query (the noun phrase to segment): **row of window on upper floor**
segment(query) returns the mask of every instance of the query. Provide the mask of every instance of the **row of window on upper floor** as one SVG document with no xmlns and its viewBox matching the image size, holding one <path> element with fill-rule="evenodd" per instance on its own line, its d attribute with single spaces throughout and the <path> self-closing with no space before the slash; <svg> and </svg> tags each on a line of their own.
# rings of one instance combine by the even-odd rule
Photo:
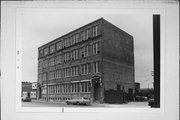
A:
<svg viewBox="0 0 180 120">
<path fill-rule="evenodd" d="M 39 57 L 42 57 L 55 52 L 56 51 L 57 51 L 63 48 L 68 47 L 82 41 L 88 40 L 91 37 L 95 37 L 99 35 L 100 34 L 99 25 L 94 26 L 92 28 L 92 33 L 90 28 L 89 28 L 79 33 L 77 33 L 69 37 L 63 39 L 56 43 L 49 46 L 50 47 L 45 47 L 44 49 L 40 49 L 39 52 Z"/>
<path fill-rule="evenodd" d="M 48 59 L 44 60 L 40 62 L 39 61 L 38 67 L 39 65 L 39 69 L 48 68 L 46 67 L 52 66 L 63 63 L 79 59 L 83 59 L 82 58 L 90 56 L 90 52 L 92 51 L 92 55 L 95 55 L 100 53 L 100 44 L 101 43 L 97 42 L 92 45 L 92 49 L 90 49 L 90 45 L 85 46 L 79 49 L 75 49 L 71 51 L 67 52 L 63 54 L 58 55 L 54 57 L 52 57 Z"/>
<path fill-rule="evenodd" d="M 61 69 L 55 70 L 48 72 L 38 74 L 39 80 L 40 81 L 52 80 L 61 78 L 72 77 L 82 75 L 86 75 L 92 73 L 99 73 L 100 71 L 100 62 L 98 61 L 94 62 L 93 62 L 91 67 L 91 63 L 82 64 L 82 65 L 73 66 Z M 92 66 L 92 70 L 91 68 Z"/>
</svg>

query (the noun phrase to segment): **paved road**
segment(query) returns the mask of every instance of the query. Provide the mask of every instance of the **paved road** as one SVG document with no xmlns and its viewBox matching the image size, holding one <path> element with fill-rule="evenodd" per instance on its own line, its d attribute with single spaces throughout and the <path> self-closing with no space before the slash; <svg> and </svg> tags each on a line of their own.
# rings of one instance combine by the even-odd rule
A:
<svg viewBox="0 0 180 120">
<path fill-rule="evenodd" d="M 37 102 L 22 102 L 22 107 L 89 107 L 87 108 L 92 107 L 104 107 L 115 108 L 119 108 L 130 107 L 131 109 L 131 107 L 135 108 L 133 107 L 140 108 L 151 108 L 148 106 L 148 102 L 130 102 L 126 104 L 109 104 L 105 103 L 105 104 L 94 103 L 89 106 L 85 105 L 66 105 L 68 104 L 61 102 L 63 103 L 53 103 Z"/>
</svg>

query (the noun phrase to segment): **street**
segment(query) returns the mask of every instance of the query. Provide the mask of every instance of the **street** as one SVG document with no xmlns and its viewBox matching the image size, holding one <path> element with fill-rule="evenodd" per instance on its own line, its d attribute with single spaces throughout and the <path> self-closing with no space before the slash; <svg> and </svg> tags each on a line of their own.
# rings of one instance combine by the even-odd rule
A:
<svg viewBox="0 0 180 120">
<path fill-rule="evenodd" d="M 22 102 L 22 107 L 101 107 L 116 108 L 133 108 L 131 107 L 136 108 L 150 108 L 150 106 L 148 106 L 148 102 L 130 102 L 126 104 L 110 104 L 106 103 L 102 104 L 97 103 L 93 103 L 89 106 L 85 105 L 68 105 L 64 102 L 58 103 L 54 103 L 50 102 L 46 103 L 46 102 L 33 101 L 31 102 Z"/>
</svg>

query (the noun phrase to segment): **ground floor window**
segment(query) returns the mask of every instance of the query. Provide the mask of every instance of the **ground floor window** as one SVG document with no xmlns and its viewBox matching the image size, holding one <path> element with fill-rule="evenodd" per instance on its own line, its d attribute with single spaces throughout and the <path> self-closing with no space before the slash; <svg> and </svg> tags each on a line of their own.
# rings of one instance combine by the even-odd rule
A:
<svg viewBox="0 0 180 120">
<path fill-rule="evenodd" d="M 85 92 L 90 92 L 90 81 L 85 82 L 71 83 L 64 84 L 52 85 L 48 86 L 48 94 L 53 94 L 66 93 L 70 93 Z"/>
</svg>

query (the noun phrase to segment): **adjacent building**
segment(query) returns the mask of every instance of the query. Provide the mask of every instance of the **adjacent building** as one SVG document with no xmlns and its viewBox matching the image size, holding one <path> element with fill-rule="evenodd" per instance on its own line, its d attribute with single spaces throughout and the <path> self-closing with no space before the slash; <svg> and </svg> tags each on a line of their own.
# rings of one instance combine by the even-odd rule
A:
<svg viewBox="0 0 180 120">
<path fill-rule="evenodd" d="M 111 103 L 123 103 L 125 98 L 125 94 L 128 95 L 128 99 L 131 100 L 133 99 L 134 87 L 134 56 L 133 37 L 124 31 L 102 18 L 81 27 L 58 38 L 48 43 L 43 45 L 38 48 L 38 99 L 42 99 L 48 101 L 62 101 L 73 98 L 78 97 L 85 97 L 90 98 L 92 102 L 98 102 L 102 103 L 106 102 Z"/>
<path fill-rule="evenodd" d="M 22 91 L 21 95 L 23 95 L 21 97 L 25 99 L 27 97 L 32 99 L 37 100 L 37 82 L 32 82 L 34 83 L 30 82 L 22 82 Z"/>
</svg>

